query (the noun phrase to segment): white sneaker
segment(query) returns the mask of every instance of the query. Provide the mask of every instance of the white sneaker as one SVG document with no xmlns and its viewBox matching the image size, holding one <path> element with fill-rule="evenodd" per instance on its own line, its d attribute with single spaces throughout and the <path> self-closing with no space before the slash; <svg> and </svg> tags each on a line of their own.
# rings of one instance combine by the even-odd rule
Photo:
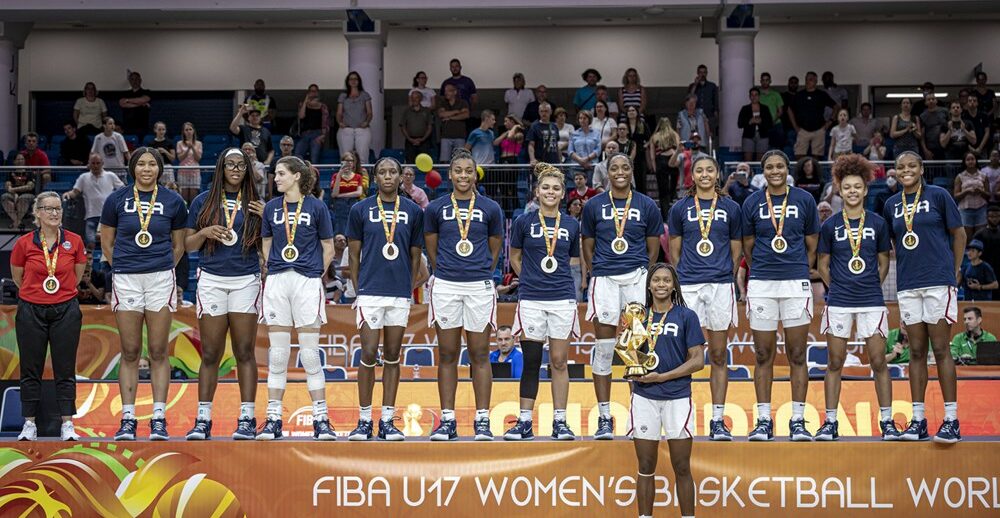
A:
<svg viewBox="0 0 1000 518">
<path fill-rule="evenodd" d="M 32 421 L 26 420 L 23 427 L 21 432 L 18 436 L 17 441 L 33 441 L 37 440 L 37 428 L 36 424 Z"/>
<path fill-rule="evenodd" d="M 60 436 L 62 441 L 76 441 L 80 439 L 80 437 L 75 431 L 72 421 L 63 421 L 61 427 Z"/>
</svg>

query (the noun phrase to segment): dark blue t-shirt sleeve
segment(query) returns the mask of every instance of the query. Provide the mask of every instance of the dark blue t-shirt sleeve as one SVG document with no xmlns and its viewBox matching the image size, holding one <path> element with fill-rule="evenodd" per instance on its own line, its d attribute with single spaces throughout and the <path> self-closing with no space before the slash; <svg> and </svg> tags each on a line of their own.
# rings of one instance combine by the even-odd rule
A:
<svg viewBox="0 0 1000 518">
<path fill-rule="evenodd" d="M 940 193 L 939 202 L 942 206 L 939 205 L 946 226 L 949 230 L 964 226 L 963 225 L 960 213 L 956 203 L 950 195 L 946 195 L 943 191 L 937 191 Z"/>
<path fill-rule="evenodd" d="M 514 222 L 512 226 L 510 238 L 510 248 L 523 249 L 523 225 L 525 216 L 521 214 Z"/>
<path fill-rule="evenodd" d="M 261 237 L 263 238 L 272 237 L 273 232 L 271 224 L 274 212 L 273 207 L 269 209 L 266 205 L 263 214 L 261 226 Z"/>
<path fill-rule="evenodd" d="M 504 232 L 504 226 L 505 218 L 502 210 L 498 204 L 494 203 L 490 205 L 489 224 L 489 237 L 498 236 L 503 236 Z"/>
<path fill-rule="evenodd" d="M 412 225 L 411 223 L 410 246 L 413 247 L 422 247 L 424 244 L 424 223 L 423 221 L 424 215 L 423 211 L 418 208 L 412 211 L 411 217 Z"/>
<path fill-rule="evenodd" d="M 822 254 L 831 254 L 832 250 L 832 243 L 833 227 L 829 224 L 824 223 L 821 228 L 819 238 L 818 240 L 817 253 Z"/>
<path fill-rule="evenodd" d="M 361 203 L 356 203 L 351 208 L 348 219 L 349 219 L 347 229 L 347 238 L 353 240 L 363 240 L 364 231 L 363 228 L 363 218 L 361 214 Z"/>
<path fill-rule="evenodd" d="M 880 226 L 877 230 L 877 234 L 878 238 L 877 243 L 877 250 L 879 253 L 888 252 L 891 248 L 891 239 L 890 230 L 891 226 L 884 220 L 880 221 Z"/>
<path fill-rule="evenodd" d="M 887 231 L 888 236 L 891 242 L 895 237 L 895 230 L 893 224 L 893 210 L 890 202 L 891 198 L 890 198 L 885 201 L 882 211 L 882 216 L 886 223 Z"/>
<path fill-rule="evenodd" d="M 583 211 L 581 215 L 581 232 L 584 237 L 589 238 L 595 237 L 596 224 L 594 211 L 594 207 L 598 202 L 594 201 L 598 198 L 595 197 L 590 199 L 585 203 Z"/>
<path fill-rule="evenodd" d="M 661 212 L 654 202 L 650 202 L 646 207 L 646 213 L 644 217 L 647 223 L 646 232 L 646 237 L 654 237 L 662 235 L 664 233 L 662 216 Z"/>
<path fill-rule="evenodd" d="M 677 202 L 669 209 L 668 216 L 667 226 L 671 236 L 674 237 L 680 237 L 683 226 L 683 219 L 680 213 L 681 209 L 680 204 L 682 203 L 683 199 Z"/>
<path fill-rule="evenodd" d="M 315 199 L 317 208 L 314 212 L 318 219 L 318 236 L 320 240 L 332 239 L 335 235 L 329 210 L 319 201 Z"/>
<path fill-rule="evenodd" d="M 171 224 L 171 229 L 174 230 L 182 229 L 186 227 L 188 216 L 188 212 L 187 207 L 178 194 L 175 199 L 175 209 Z"/>
<path fill-rule="evenodd" d="M 743 236 L 755 236 L 755 225 L 753 219 L 753 206 L 755 203 L 753 197 L 749 197 L 745 200 L 741 210 L 742 214 Z"/>
<path fill-rule="evenodd" d="M 100 222 L 102 226 L 117 228 L 118 224 L 118 217 L 117 204 L 118 196 L 109 196 L 105 201 L 102 209 L 102 213 Z"/>
<path fill-rule="evenodd" d="M 424 213 L 424 232 L 436 234 L 439 233 L 438 223 L 438 214 L 436 209 L 437 205 L 433 204 L 428 206 Z"/>
<path fill-rule="evenodd" d="M 743 234 L 743 220 L 741 208 L 737 205 L 734 209 L 730 211 L 730 218 L 732 218 L 730 225 L 730 240 L 738 240 L 742 238 Z"/>
<path fill-rule="evenodd" d="M 186 224 L 186 228 L 197 229 L 197 220 L 200 213 L 204 198 L 198 195 L 192 202 L 188 214 Z"/>
<path fill-rule="evenodd" d="M 820 228 L 820 224 L 817 206 L 814 199 L 810 196 L 805 201 L 807 208 L 807 216 L 804 227 L 803 232 L 805 236 L 813 235 L 818 233 Z"/>
<path fill-rule="evenodd" d="M 575 231 L 570 233 L 570 244 L 569 253 L 570 257 L 580 257 L 580 238 L 579 229 L 578 225 L 575 229 Z"/>
</svg>

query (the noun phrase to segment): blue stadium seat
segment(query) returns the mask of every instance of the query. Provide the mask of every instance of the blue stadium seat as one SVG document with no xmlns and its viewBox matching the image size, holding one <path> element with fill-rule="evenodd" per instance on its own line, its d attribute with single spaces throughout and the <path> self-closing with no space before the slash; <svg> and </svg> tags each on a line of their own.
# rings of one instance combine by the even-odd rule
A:
<svg viewBox="0 0 1000 518">
<path fill-rule="evenodd" d="M 726 366 L 733 366 L 733 358 L 731 349 L 727 349 L 727 355 Z M 704 351 L 704 360 L 705 366 L 710 366 L 711 364 L 708 348 L 707 346 Z"/>
<path fill-rule="evenodd" d="M 142 145 L 145 146 L 149 146 L 155 139 L 155 135 L 153 134 L 148 134 L 143 138 Z"/>
<path fill-rule="evenodd" d="M 388 157 L 393 158 L 402 163 L 405 159 L 405 155 L 403 150 L 390 148 L 383 148 L 379 155 L 379 158 Z"/>
<path fill-rule="evenodd" d="M 730 366 L 728 369 L 728 380 L 748 380 L 752 379 L 751 373 L 748 367 L 744 365 L 739 365 L 735 366 Z"/>
<path fill-rule="evenodd" d="M 539 380 L 550 380 L 551 378 L 549 367 L 547 363 L 543 363 L 540 368 L 539 375 Z"/>
<path fill-rule="evenodd" d="M 22 410 L 19 387 L 7 387 L 3 393 L 2 401 L 0 401 L 0 437 L 16 437 L 20 432 L 24 424 L 24 419 L 22 415 Z"/>
<path fill-rule="evenodd" d="M 404 353 L 403 364 L 409 366 L 419 365 L 422 366 L 434 366 L 435 364 L 433 350 L 429 347 L 407 347 Z"/>
<path fill-rule="evenodd" d="M 137 135 L 124 135 L 124 138 L 129 148 L 139 147 L 139 140 Z"/>
<path fill-rule="evenodd" d="M 202 138 L 203 147 L 211 146 L 216 147 L 230 147 L 232 144 L 232 139 L 230 134 L 206 134 Z"/>
<path fill-rule="evenodd" d="M 825 377 L 826 372 L 825 368 L 817 367 L 810 367 L 808 373 L 810 379 L 821 379 Z"/>
<path fill-rule="evenodd" d="M 904 367 L 901 365 L 891 364 L 887 365 L 891 379 L 904 379 L 905 377 Z"/>
<path fill-rule="evenodd" d="M 347 380 L 347 372 L 344 367 L 336 366 L 325 366 L 323 370 L 326 381 L 335 380 Z"/>
<path fill-rule="evenodd" d="M 824 366 L 828 364 L 828 348 L 824 345 L 817 345 L 813 344 L 808 346 L 807 351 L 807 362 L 810 364 L 816 364 Z"/>
<path fill-rule="evenodd" d="M 48 150 L 52 150 L 54 149 L 58 150 L 60 148 L 61 144 L 67 137 L 63 134 L 53 135 L 48 145 Z"/>
<path fill-rule="evenodd" d="M 951 177 L 944 176 L 946 177 L 935 177 L 932 182 L 934 186 L 935 185 L 946 189 L 950 191 L 953 185 L 954 179 Z"/>
<path fill-rule="evenodd" d="M 340 154 L 338 150 L 334 149 L 323 149 L 320 154 L 319 160 L 320 164 L 340 164 Z"/>
<path fill-rule="evenodd" d="M 459 365 L 468 366 L 471 364 L 469 356 L 468 348 L 462 346 L 459 359 Z"/>
<path fill-rule="evenodd" d="M 542 350 L 541 365 L 549 365 L 550 361 L 550 353 L 548 345 L 544 345 Z"/>
</svg>

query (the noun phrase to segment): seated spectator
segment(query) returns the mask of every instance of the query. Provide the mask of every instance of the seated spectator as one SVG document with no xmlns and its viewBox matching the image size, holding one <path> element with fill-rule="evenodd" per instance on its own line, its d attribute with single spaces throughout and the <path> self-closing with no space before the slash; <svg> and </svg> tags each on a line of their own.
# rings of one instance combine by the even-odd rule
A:
<svg viewBox="0 0 1000 518">
<path fill-rule="evenodd" d="M 5 183 L 4 191 L 0 197 L 3 209 L 11 220 L 8 228 L 15 229 L 23 229 L 23 218 L 28 214 L 34 201 L 36 186 L 34 170 L 25 169 L 26 159 L 23 154 L 16 154 L 11 165 L 16 168 L 11 170 Z"/>
<path fill-rule="evenodd" d="M 701 109 L 697 107 L 698 99 L 697 95 L 690 93 L 685 97 L 684 104 L 684 108 L 678 112 L 677 121 L 677 131 L 682 141 L 690 141 L 692 133 L 696 132 L 701 135 L 710 136 L 709 122 L 705 114 Z"/>
<path fill-rule="evenodd" d="M 986 224 L 986 207 L 990 198 L 989 185 L 987 178 L 978 168 L 978 163 L 975 155 L 972 151 L 967 151 L 964 158 L 964 170 L 955 177 L 953 184 L 953 195 L 961 212 L 962 220 L 967 236 L 972 236 Z"/>
<path fill-rule="evenodd" d="M 581 198 L 574 198 L 567 203 L 566 213 L 575 219 L 579 222 L 581 221 L 582 211 L 585 201 Z M 578 260 L 579 258 L 571 258 L 571 265 L 575 264 L 579 267 L 579 263 L 574 263 L 574 260 Z M 575 276 L 579 278 L 579 275 Z"/>
<path fill-rule="evenodd" d="M 902 325 L 898 328 L 891 329 L 888 333 L 886 344 L 886 362 L 890 364 L 908 364 L 910 360 L 910 350 L 906 328 Z"/>
<path fill-rule="evenodd" d="M 258 193 L 258 196 L 263 199 L 266 195 L 267 187 L 267 166 L 257 158 L 256 150 L 251 142 L 246 142 L 241 145 L 241 150 L 249 156 L 252 162 L 246 173 L 252 175 L 253 181 Z"/>
<path fill-rule="evenodd" d="M 583 72 L 581 76 L 586 84 L 576 90 L 573 100 L 573 104 L 578 111 L 587 110 L 593 110 L 597 100 L 597 84 L 601 79 L 601 74 L 595 69 L 589 68 Z"/>
<path fill-rule="evenodd" d="M 880 130 L 875 130 L 869 139 L 861 154 L 873 162 L 885 160 L 887 151 L 882 133 Z M 882 177 L 885 176 L 883 166 L 878 165 L 878 169 L 874 178 L 879 179 L 878 171 L 883 172 Z"/>
<path fill-rule="evenodd" d="M 996 336 L 982 328 L 982 313 L 980 308 L 975 306 L 968 306 L 963 311 L 965 331 L 954 336 L 951 342 L 951 353 L 956 364 L 967 365 L 976 365 L 977 351 L 979 343 L 997 341 Z"/>
<path fill-rule="evenodd" d="M 728 178 L 724 189 L 735 202 L 741 206 L 747 197 L 757 189 L 750 184 L 749 179 L 751 172 L 750 166 L 745 161 L 737 164 L 736 169 Z"/>
<path fill-rule="evenodd" d="M 68 121 L 63 125 L 64 133 L 66 138 L 60 143 L 59 165 L 86 165 L 91 147 L 89 140 L 83 135 L 78 133 L 73 121 Z"/>
<path fill-rule="evenodd" d="M 581 110 L 578 115 L 578 119 L 579 127 L 573 134 L 570 140 L 568 150 L 569 157 L 580 168 L 588 173 L 592 171 L 594 166 L 594 162 L 599 159 L 602 139 L 597 130 L 591 128 L 591 122 L 594 120 L 592 114 L 586 110 Z"/>
<path fill-rule="evenodd" d="M 949 104 L 949 118 L 939 134 L 939 144 L 944 150 L 944 159 L 949 160 L 962 160 L 966 153 L 973 151 L 973 155 L 977 156 L 973 149 L 977 142 L 976 134 L 971 122 L 962 118 L 962 106 L 957 100 Z"/>
<path fill-rule="evenodd" d="M 469 104 L 458 97 L 458 90 L 454 84 L 449 83 L 443 88 L 444 96 L 438 100 L 437 115 L 441 122 L 440 137 L 440 148 L 439 161 L 444 162 L 450 161 L 453 150 L 464 147 L 466 140 L 466 121 L 470 116 Z"/>
<path fill-rule="evenodd" d="M 77 99 L 74 105 L 73 112 L 74 125 L 78 133 L 85 137 L 96 135 L 102 131 L 102 120 L 109 115 L 106 104 L 103 99 L 99 98 L 96 86 L 93 82 L 87 82 L 84 87 L 83 92 L 83 96 Z"/>
<path fill-rule="evenodd" d="M 119 101 L 122 114 L 122 126 L 125 134 L 136 135 L 141 143 L 149 130 L 150 105 L 151 101 L 151 92 L 143 88 L 141 75 L 135 71 L 131 71 L 128 76 L 130 88 Z"/>
<path fill-rule="evenodd" d="M 986 301 L 993 300 L 992 291 L 1000 288 L 1000 284 L 991 265 L 982 260 L 984 246 L 982 241 L 974 239 L 966 246 L 966 254 L 970 262 L 961 273 L 961 284 L 964 288 L 963 300 L 972 301 Z"/>
<path fill-rule="evenodd" d="M 274 156 L 268 167 L 268 171 L 267 175 L 268 187 L 267 197 L 268 201 L 278 193 L 274 182 L 275 170 L 278 160 L 287 156 L 293 156 L 295 143 L 292 136 L 284 135 L 279 142 L 279 149 L 280 155 Z"/>
<path fill-rule="evenodd" d="M 350 280 L 348 266 L 348 259 L 349 255 L 346 251 L 348 246 L 347 238 L 342 234 L 336 234 L 334 238 L 334 256 L 328 268 L 323 277 L 326 294 L 326 299 L 328 303 L 335 304 L 341 303 L 343 297 L 349 290 L 353 298 L 353 287 Z"/>
<path fill-rule="evenodd" d="M 831 217 L 834 213 L 832 205 L 826 201 L 822 201 L 817 204 L 817 210 L 819 217 L 821 223 L 825 221 Z"/>
<path fill-rule="evenodd" d="M 25 157 L 25 165 L 29 167 L 38 168 L 51 166 L 46 153 L 38 147 L 39 142 L 39 138 L 37 134 L 33 132 L 29 132 L 25 135 L 24 142 L 24 149 L 19 153 Z M 51 179 L 51 169 L 32 169 L 34 175 L 40 182 L 42 189 Z"/>
<path fill-rule="evenodd" d="M 518 380 L 521 376 L 523 368 L 523 355 L 519 348 L 516 347 L 516 340 L 512 333 L 511 326 L 503 325 L 497 328 L 496 337 L 497 349 L 490 353 L 489 359 L 491 363 L 511 363 L 511 377 Z"/>
<path fill-rule="evenodd" d="M 568 150 L 569 142 L 573 134 L 576 130 L 575 126 L 567 122 L 567 114 L 566 110 L 560 107 L 555 110 L 554 114 L 556 127 L 558 130 L 559 140 L 558 144 L 560 154 L 565 157 L 568 157 Z"/>
<path fill-rule="evenodd" d="M 887 200 L 900 190 L 900 185 L 897 179 L 897 174 L 895 168 L 891 168 L 886 171 L 886 184 L 887 190 L 879 192 L 876 196 L 873 205 L 873 210 L 881 214 Z"/>
<path fill-rule="evenodd" d="M 742 107 L 738 117 L 737 126 L 742 129 L 742 140 L 743 156 L 745 161 L 759 160 L 769 148 L 769 137 L 773 123 L 770 110 L 767 106 L 762 105 L 760 98 L 761 93 L 759 87 L 752 87 L 749 92 L 750 103 Z"/>
<path fill-rule="evenodd" d="M 568 202 L 571 202 L 576 199 L 581 199 L 585 202 L 599 193 L 594 188 L 587 186 L 587 174 L 581 171 L 576 171 L 573 176 L 575 188 L 570 190 L 568 194 Z"/>
<path fill-rule="evenodd" d="M 824 183 L 821 177 L 821 171 L 819 161 L 812 157 L 807 157 L 797 161 L 795 175 L 795 186 L 805 190 L 814 196 L 818 204 L 824 188 Z"/>
<path fill-rule="evenodd" d="M 96 305 L 105 304 L 105 281 L 104 274 L 99 271 L 94 271 L 92 265 L 93 261 L 92 252 L 88 251 L 87 256 L 84 273 L 79 282 L 78 291 L 78 300 L 80 304 Z"/>
<path fill-rule="evenodd" d="M 346 233 L 350 209 L 354 204 L 365 196 L 363 181 L 364 171 L 361 166 L 360 161 L 355 152 L 349 151 L 342 154 L 339 171 L 331 178 L 330 189 L 330 206 L 334 227 L 334 232 L 341 235 Z"/>
<path fill-rule="evenodd" d="M 518 72 L 513 75 L 513 88 L 505 90 L 504 101 L 507 106 L 507 114 L 518 118 L 522 118 L 528 105 L 535 100 L 535 94 L 529 89 L 525 88 L 525 79 L 522 73 Z"/>
<path fill-rule="evenodd" d="M 344 91 L 338 97 L 336 119 L 338 125 L 337 136 L 338 150 L 342 153 L 355 150 L 363 163 L 368 163 L 371 143 L 371 131 L 369 126 L 373 116 L 371 96 L 364 90 L 362 80 L 358 72 L 352 71 L 346 76 Z"/>
<path fill-rule="evenodd" d="M 401 181 L 402 190 L 406 192 L 412 200 L 416 203 L 423 209 L 428 205 L 429 201 L 426 192 L 421 188 L 414 184 L 415 176 L 415 170 L 411 167 L 404 167 L 402 174 L 402 183 Z"/>
<path fill-rule="evenodd" d="M 987 210 L 987 226 L 975 234 L 972 239 L 982 241 L 984 249 L 982 256 L 983 261 L 991 265 L 995 264 L 1000 265 L 1000 205 L 996 204 L 990 204 Z M 1000 289 L 994 291 L 993 296 L 993 300 L 1000 300 Z"/>
<path fill-rule="evenodd" d="M 147 356 L 142 356 L 138 361 L 138 380 L 150 380 L 150 364 L 149 360 Z"/>
<path fill-rule="evenodd" d="M 173 142 L 167 139 L 167 128 L 165 122 L 158 121 L 153 124 L 154 138 L 149 144 L 149 147 L 157 150 L 161 154 L 164 164 L 168 165 L 172 164 L 176 157 L 176 148 Z"/>
<path fill-rule="evenodd" d="M 595 164 L 592 176 L 591 183 L 597 192 L 606 192 L 610 187 L 610 178 L 608 172 L 608 159 L 616 153 L 620 152 L 619 144 L 615 141 L 610 141 L 604 145 L 604 159 L 599 161 Z M 633 186 L 635 181 L 633 176 Z"/>
<path fill-rule="evenodd" d="M 831 142 L 827 160 L 834 161 L 840 156 L 853 153 L 854 144 L 857 132 L 855 128 L 849 123 L 849 114 L 846 109 L 840 108 L 837 113 L 837 125 L 833 127 L 830 131 Z"/>
<path fill-rule="evenodd" d="M 295 154 L 304 160 L 308 158 L 312 163 L 319 163 L 321 151 L 329 133 L 329 108 L 321 99 L 318 85 L 310 84 L 303 100 L 299 102 L 297 115 L 298 119 L 299 139 L 294 149 Z"/>
<path fill-rule="evenodd" d="M 518 294 L 517 290 L 519 286 L 519 278 L 515 273 L 509 272 L 503 276 L 502 281 L 496 286 L 496 290 L 498 297 L 498 301 L 503 302 L 518 302 Z M 530 208 L 526 207 L 525 211 L 529 212 L 533 210 L 538 210 L 537 200 L 533 198 L 535 206 Z"/>
<path fill-rule="evenodd" d="M 539 120 L 539 108 L 541 104 L 547 102 L 547 89 L 545 85 L 540 85 L 534 89 L 534 101 L 529 103 L 525 108 L 524 115 L 521 120 L 527 125 L 536 121 Z"/>
<path fill-rule="evenodd" d="M 110 117 L 106 117 L 103 122 L 103 132 L 95 136 L 91 149 L 91 153 L 97 153 L 102 156 L 104 163 L 104 167 L 118 175 L 120 179 L 124 180 L 126 166 L 130 157 L 127 145 L 124 138 L 121 133 L 115 131 L 115 120 Z"/>
<path fill-rule="evenodd" d="M 505 132 L 498 136 L 495 142 L 498 143 L 500 150 L 500 163 L 505 164 L 517 164 L 521 162 L 521 154 L 525 136 L 523 126 L 516 116 L 508 114 L 504 119 Z"/>
<path fill-rule="evenodd" d="M 278 106 L 276 102 L 266 91 L 266 86 L 263 79 L 257 79 L 254 83 L 254 92 L 245 98 L 244 104 L 248 105 L 251 109 L 255 109 L 260 112 L 262 125 L 270 131 L 277 117 L 278 110 Z M 259 149 L 259 144 L 254 143 Z"/>
<path fill-rule="evenodd" d="M 412 87 L 408 94 L 412 94 L 414 92 L 419 92 L 421 95 L 420 101 L 422 106 L 430 110 L 436 106 L 436 94 L 433 89 L 427 87 L 427 82 L 428 78 L 425 72 L 419 70 L 415 75 L 412 82 Z"/>
<path fill-rule="evenodd" d="M 494 113 L 490 110 L 483 110 L 480 117 L 480 126 L 471 132 L 468 136 L 464 144 L 464 148 L 470 151 L 477 165 L 494 164 L 495 160 L 494 141 L 496 137 L 493 130 L 496 121 Z"/>
<path fill-rule="evenodd" d="M 268 164 L 273 160 L 274 156 L 270 130 L 263 126 L 262 112 L 247 103 L 242 104 L 229 126 L 230 133 L 238 137 L 241 146 L 246 143 L 250 143 L 254 147 L 258 161 Z M 246 123 L 241 125 L 245 118 Z"/>
<path fill-rule="evenodd" d="M 795 94 L 789 107 L 788 114 L 792 127 L 796 133 L 794 153 L 797 160 L 806 156 L 819 157 L 825 157 L 825 141 L 827 124 L 826 109 L 838 107 L 837 103 L 824 91 L 817 88 L 817 73 L 809 71 L 805 77 L 806 87 Z"/>
<path fill-rule="evenodd" d="M 92 153 L 89 158 L 88 165 L 88 171 L 82 174 L 77 178 L 73 189 L 63 194 L 63 199 L 68 201 L 82 195 L 85 208 L 85 219 L 86 223 L 84 235 L 85 244 L 88 250 L 94 250 L 99 234 L 97 229 L 105 200 L 114 191 L 125 185 L 118 176 L 104 169 L 103 157 L 97 153 Z"/>
<path fill-rule="evenodd" d="M 607 107 L 607 113 L 613 123 L 618 121 L 621 115 L 618 103 L 613 100 L 609 97 L 609 89 L 604 85 L 597 85 L 597 101 L 604 102 Z M 595 119 L 596 117 L 596 104 L 595 106 Z"/>
<path fill-rule="evenodd" d="M 181 140 L 176 143 L 176 157 L 181 167 L 186 169 L 180 169 L 176 175 L 179 190 L 184 200 L 190 203 L 200 190 L 201 182 L 201 175 L 198 167 L 203 154 L 203 143 L 197 139 L 197 133 L 192 123 L 186 121 L 182 126 Z"/>
<path fill-rule="evenodd" d="M 859 114 L 849 121 L 850 125 L 854 127 L 856 131 L 855 138 L 855 146 L 859 148 L 864 148 L 868 147 L 872 138 L 876 132 L 880 130 L 880 123 L 872 115 L 872 107 L 870 103 L 865 102 L 861 105 Z M 866 157 L 869 154 L 865 153 Z"/>
<path fill-rule="evenodd" d="M 405 158 L 406 163 L 414 163 L 418 154 L 431 152 L 431 138 L 434 120 L 432 111 L 424 105 L 421 90 L 414 87 L 408 94 L 408 109 L 404 110 L 399 124 L 400 130 L 405 140 L 404 146 Z"/>
</svg>

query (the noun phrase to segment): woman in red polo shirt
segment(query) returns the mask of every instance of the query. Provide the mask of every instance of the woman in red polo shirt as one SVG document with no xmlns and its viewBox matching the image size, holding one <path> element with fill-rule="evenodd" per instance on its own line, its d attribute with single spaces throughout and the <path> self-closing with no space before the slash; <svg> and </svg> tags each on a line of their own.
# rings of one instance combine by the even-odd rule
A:
<svg viewBox="0 0 1000 518">
<path fill-rule="evenodd" d="M 41 394 L 41 380 L 48 348 L 52 348 L 52 363 L 56 386 L 57 401 L 62 419 L 61 440 L 78 440 L 79 436 L 75 432 L 71 418 L 76 412 L 76 360 L 82 317 L 77 300 L 77 284 L 85 269 L 86 253 L 81 236 L 61 228 L 63 211 L 60 196 L 54 192 L 42 192 L 35 200 L 33 213 L 39 229 L 19 237 L 11 253 L 11 270 L 13 279 L 20 289 L 15 325 L 20 361 L 20 389 L 23 415 L 26 420 L 18 440 L 34 440 L 38 437 L 35 422 Z"/>
</svg>

